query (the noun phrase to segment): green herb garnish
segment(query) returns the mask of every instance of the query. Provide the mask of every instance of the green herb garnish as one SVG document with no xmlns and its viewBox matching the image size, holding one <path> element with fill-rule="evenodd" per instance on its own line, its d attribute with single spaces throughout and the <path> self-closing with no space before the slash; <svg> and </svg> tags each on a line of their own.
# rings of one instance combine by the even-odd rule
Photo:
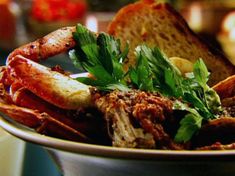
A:
<svg viewBox="0 0 235 176">
<path fill-rule="evenodd" d="M 186 111 L 187 113 L 184 118 L 180 121 L 180 128 L 179 128 L 175 137 L 175 141 L 178 142 L 185 142 L 189 141 L 194 134 L 200 129 L 202 124 L 203 118 L 196 110 L 190 107 L 186 104 L 176 100 L 174 103 L 173 108 L 173 110 L 177 110 Z"/>
<path fill-rule="evenodd" d="M 76 78 L 81 82 L 97 87 L 102 90 L 111 90 L 116 89 L 125 90 L 129 90 L 124 79 L 125 78 L 125 74 L 122 67 L 124 59 L 126 58 L 128 51 L 128 45 L 123 53 L 120 49 L 120 40 L 115 40 L 112 36 L 102 33 L 97 36 L 93 33 L 89 31 L 84 27 L 78 23 L 76 30 L 74 34 L 74 38 L 77 43 L 75 49 L 70 51 L 69 54 L 75 66 L 79 68 L 82 68 L 92 74 L 96 79 L 88 78 Z"/>
<path fill-rule="evenodd" d="M 149 91 L 153 91 L 154 90 L 152 77 L 152 73 L 148 62 L 148 58 L 145 53 L 147 48 L 140 46 L 139 45 L 136 49 L 136 66 L 134 67 L 130 67 L 129 72 L 129 76 L 132 84 L 136 87 L 141 90 Z"/>
<path fill-rule="evenodd" d="M 108 91 L 117 89 L 124 91 L 130 90 L 130 88 L 134 88 L 146 91 L 154 92 L 158 92 L 167 97 L 180 99 L 183 101 L 175 101 L 173 108 L 175 110 L 185 111 L 187 113 L 180 122 L 180 126 L 175 137 L 175 141 L 180 142 L 187 142 L 200 129 L 203 122 L 212 119 L 217 118 L 217 114 L 222 111 L 221 105 L 219 97 L 215 91 L 207 85 L 209 73 L 202 59 L 200 59 L 194 64 L 194 68 L 192 73 L 187 74 L 187 77 L 183 77 L 177 67 L 173 65 L 165 55 L 157 48 L 150 48 L 145 45 L 138 46 L 135 51 L 136 57 L 136 65 L 129 68 L 128 72 L 124 72 L 123 67 L 123 63 L 127 57 L 129 49 L 127 44 L 123 52 L 121 50 L 120 41 L 109 35 L 104 33 L 97 35 L 89 31 L 83 26 L 78 24 L 74 37 L 77 44 L 74 50 L 70 50 L 69 54 L 75 66 L 81 69 L 82 68 L 92 74 L 95 78 L 78 78 L 78 81 L 94 86 L 101 90 Z"/>
<path fill-rule="evenodd" d="M 200 59 L 194 64 L 194 68 L 193 72 L 187 78 L 183 77 L 177 67 L 176 68 L 162 52 L 157 48 L 151 49 L 144 45 L 146 51 L 145 55 L 148 59 L 149 65 L 151 66 L 151 70 L 153 74 L 153 78 L 154 88 L 164 95 L 170 97 L 180 98 L 185 103 L 189 104 L 193 109 L 179 107 L 179 109 L 177 109 L 175 105 L 175 110 L 178 110 L 188 111 L 188 114 L 184 117 L 180 123 L 180 127 L 176 135 L 175 140 L 178 142 L 185 142 L 191 138 L 200 128 L 203 121 L 204 120 L 212 119 L 216 118 L 218 113 L 222 111 L 221 105 L 219 97 L 215 91 L 207 85 L 209 73 L 202 59 Z"/>
</svg>

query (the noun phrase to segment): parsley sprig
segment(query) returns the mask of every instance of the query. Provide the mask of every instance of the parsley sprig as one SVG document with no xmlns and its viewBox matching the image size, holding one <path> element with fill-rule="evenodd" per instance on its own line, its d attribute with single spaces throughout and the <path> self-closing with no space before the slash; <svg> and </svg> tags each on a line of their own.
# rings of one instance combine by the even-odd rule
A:
<svg viewBox="0 0 235 176">
<path fill-rule="evenodd" d="M 125 79 L 125 73 L 122 67 L 124 61 L 127 56 L 129 49 L 127 45 L 124 51 L 125 52 L 121 52 L 120 45 L 120 40 L 115 40 L 112 36 L 102 33 L 97 36 L 93 33 L 89 31 L 84 27 L 78 23 L 76 30 L 74 34 L 74 38 L 77 43 L 75 49 L 70 51 L 69 55 L 73 62 L 75 66 L 81 69 L 82 68 L 92 74 L 96 78 L 94 79 L 85 77 L 83 78 L 76 78 L 81 82 L 97 87 L 102 90 L 111 90 L 116 89 L 125 90 L 129 90 L 124 79 Z"/>
<path fill-rule="evenodd" d="M 138 46 L 135 51 L 136 57 L 136 65 L 130 67 L 128 71 L 124 73 L 123 64 L 128 54 L 129 50 L 128 43 L 123 51 L 121 49 L 120 41 L 107 34 L 103 33 L 96 35 L 88 30 L 78 23 L 74 37 L 77 44 L 75 48 L 69 52 L 70 57 L 77 68 L 82 68 L 92 74 L 94 78 L 85 77 L 77 80 L 89 85 L 96 86 L 98 89 L 108 91 L 116 89 L 126 91 L 134 88 L 146 91 L 158 92 L 165 96 L 182 100 L 180 101 L 174 101 L 173 109 L 183 111 L 187 112 L 180 122 L 180 126 L 175 137 L 175 141 L 180 142 L 186 142 L 191 139 L 194 134 L 200 129 L 203 122 L 212 119 L 217 118 L 217 114 L 222 111 L 221 105 L 219 97 L 214 90 L 207 85 L 209 73 L 202 59 L 199 59 L 194 65 L 193 73 L 188 73 L 186 77 L 182 76 L 181 73 L 158 48 L 150 48 L 145 45 Z"/>
<path fill-rule="evenodd" d="M 154 90 L 154 86 L 152 76 L 153 75 L 148 62 L 148 57 L 146 54 L 146 53 L 145 49 L 149 49 L 147 48 L 143 48 L 142 46 L 138 46 L 136 49 L 136 63 L 135 67 L 130 67 L 129 71 L 129 75 L 131 82 L 135 88 L 137 88 L 141 90 L 149 91 L 153 91 Z"/>
</svg>

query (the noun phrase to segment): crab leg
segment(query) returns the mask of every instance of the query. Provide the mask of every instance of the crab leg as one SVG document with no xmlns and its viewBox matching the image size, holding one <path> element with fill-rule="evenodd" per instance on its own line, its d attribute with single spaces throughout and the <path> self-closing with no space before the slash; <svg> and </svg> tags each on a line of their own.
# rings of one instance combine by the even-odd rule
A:
<svg viewBox="0 0 235 176">
<path fill-rule="evenodd" d="M 221 99 L 223 99 L 231 97 L 235 97 L 235 75 L 231 76 L 215 85 L 214 87 L 213 85 L 213 88 L 219 95 Z"/>
<path fill-rule="evenodd" d="M 224 144 L 229 144 L 233 142 L 234 142 L 235 138 L 234 133 L 235 135 L 235 118 L 225 116 L 227 117 L 222 117 L 220 118 L 211 120 L 207 123 L 203 125 L 195 139 L 194 143 L 195 141 L 196 146 L 209 146 L 219 141 Z"/>
<path fill-rule="evenodd" d="M 42 116 L 36 111 L 30 109 L 18 107 L 19 106 L 11 105 L 3 103 L 0 102 L 0 108 L 1 112 L 2 112 L 8 115 L 18 122 L 32 128 L 34 128 L 38 127 L 43 120 L 43 116 Z"/>
<path fill-rule="evenodd" d="M 82 107 L 92 106 L 90 87 L 79 82 L 69 77 L 55 71 L 52 71 L 48 68 L 44 66 L 25 58 L 21 55 L 17 55 L 9 62 L 7 67 L 9 75 L 16 80 L 27 89 L 43 99 L 61 108 L 66 109 L 78 109 Z"/>
<path fill-rule="evenodd" d="M 67 50 L 72 48 L 75 46 L 75 42 L 72 35 L 76 28 L 74 27 L 64 27 L 53 32 L 35 41 L 25 45 L 16 49 L 8 56 L 7 60 L 6 65 L 17 55 L 21 55 L 27 58 L 35 61 L 38 62 L 42 59 L 45 59 L 51 56 L 53 56 L 61 53 L 67 51 Z"/>
<path fill-rule="evenodd" d="M 11 86 L 11 91 L 10 91 L 12 99 L 15 105 L 31 109 L 36 109 L 40 112 L 45 112 L 57 120 L 87 135 L 88 134 L 92 134 L 94 130 L 94 129 L 98 129 L 99 124 L 97 123 L 92 123 L 92 121 L 89 121 L 89 117 L 84 120 L 81 119 L 83 118 L 77 118 L 78 113 L 81 117 L 85 115 L 83 109 L 81 109 L 74 111 L 62 109 L 51 104 L 45 101 L 28 90 L 26 88 L 22 87 L 14 91 L 15 87 L 14 89 L 15 86 Z M 91 110 L 90 115 L 91 115 L 92 110 L 94 111 L 94 109 L 90 109 Z M 96 117 L 99 114 L 95 113 Z"/>
<path fill-rule="evenodd" d="M 19 107 L 15 105 L 11 105 L 3 103 L 0 102 L 0 111 L 7 115 L 16 121 L 31 128 L 35 128 L 37 132 L 44 134 L 49 134 L 55 136 L 59 136 L 63 138 L 77 141 L 86 142 L 92 142 L 85 135 L 65 124 L 57 120 L 46 113 L 40 113 L 36 110 L 29 109 L 27 108 Z"/>
</svg>

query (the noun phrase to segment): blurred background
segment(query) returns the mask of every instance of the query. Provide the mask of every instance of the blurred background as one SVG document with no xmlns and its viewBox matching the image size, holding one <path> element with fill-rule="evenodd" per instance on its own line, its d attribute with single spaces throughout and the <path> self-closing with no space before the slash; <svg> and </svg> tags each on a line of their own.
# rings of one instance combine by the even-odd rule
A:
<svg viewBox="0 0 235 176">
<path fill-rule="evenodd" d="M 0 64 L 3 65 L 8 54 L 15 48 L 25 43 L 27 43 L 48 33 L 60 27 L 74 25 L 77 23 L 81 23 L 91 30 L 97 32 L 104 31 L 105 33 L 108 24 L 118 10 L 125 5 L 136 1 L 134 0 L 0 0 Z M 192 29 L 211 44 L 220 49 L 228 56 L 233 64 L 235 64 L 235 0 L 161 0 L 169 3 L 177 9 L 184 17 Z M 56 167 L 43 149 L 30 143 L 26 143 L 22 175 L 36 176 L 45 175 L 55 176 L 60 175 Z M 64 59 L 64 56 L 60 56 L 61 59 L 57 59 L 58 62 Z M 67 67 L 72 67 L 69 63 Z"/>
<path fill-rule="evenodd" d="M 50 32 L 60 27 L 65 26 L 73 25 L 79 22 L 87 26 L 91 30 L 100 32 L 101 31 L 105 31 L 108 24 L 117 10 L 129 3 L 135 2 L 137 0 L 55 0 L 0 0 L 0 52 L 3 53 L 3 52 L 7 53 L 18 46 L 33 40 Z M 171 4 L 182 14 L 189 24 L 192 29 L 217 47 L 223 50 L 230 58 L 235 58 L 234 53 L 235 31 L 235 0 L 189 0 L 157 0 L 167 2 Z"/>
</svg>

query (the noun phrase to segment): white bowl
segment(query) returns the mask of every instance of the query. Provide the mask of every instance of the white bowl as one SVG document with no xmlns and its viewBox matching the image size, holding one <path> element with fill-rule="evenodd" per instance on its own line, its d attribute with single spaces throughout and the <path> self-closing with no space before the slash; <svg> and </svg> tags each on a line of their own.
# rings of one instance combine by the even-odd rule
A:
<svg viewBox="0 0 235 176">
<path fill-rule="evenodd" d="M 103 175 L 112 176 L 150 176 L 157 175 L 161 176 L 176 175 L 184 176 L 189 175 L 221 175 L 232 176 L 235 172 L 235 150 L 223 151 L 170 151 L 160 150 L 138 149 L 117 148 L 113 147 L 87 144 L 59 139 L 39 134 L 30 129 L 12 121 L 8 117 L 3 114 L 0 118 L 0 126 L 13 135 L 19 138 L 39 145 L 45 148 L 53 158 L 56 163 L 59 167 L 63 175 L 68 176 L 105 176 Z"/>
</svg>

